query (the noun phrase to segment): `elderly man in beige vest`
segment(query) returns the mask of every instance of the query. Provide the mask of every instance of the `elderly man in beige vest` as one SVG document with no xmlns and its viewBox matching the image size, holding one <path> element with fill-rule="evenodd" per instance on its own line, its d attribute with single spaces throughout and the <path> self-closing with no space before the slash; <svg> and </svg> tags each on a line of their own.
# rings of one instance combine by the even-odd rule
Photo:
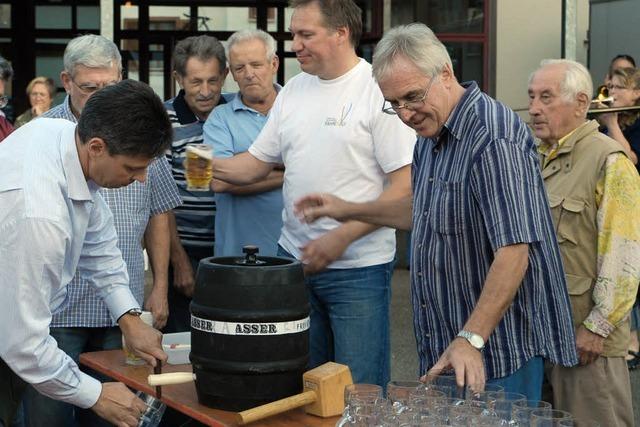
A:
<svg viewBox="0 0 640 427">
<path fill-rule="evenodd" d="M 608 426 L 634 426 L 629 375 L 625 361 L 629 332 L 629 313 L 635 300 L 640 273 L 640 177 L 618 142 L 598 132 L 598 122 L 585 119 L 593 91 L 590 75 L 584 66 L 571 60 L 545 60 L 530 77 L 528 91 L 531 126 L 541 142 L 539 149 L 542 172 L 564 264 L 576 332 L 576 345 L 580 360 L 579 365 L 569 368 L 550 364 L 545 369 L 555 407 Z"/>
</svg>

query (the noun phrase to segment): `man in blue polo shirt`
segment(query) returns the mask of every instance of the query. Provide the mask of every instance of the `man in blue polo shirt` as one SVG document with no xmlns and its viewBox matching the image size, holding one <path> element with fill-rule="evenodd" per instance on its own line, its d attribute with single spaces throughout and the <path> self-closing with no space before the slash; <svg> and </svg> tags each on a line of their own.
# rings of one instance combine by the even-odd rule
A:
<svg viewBox="0 0 640 427">
<path fill-rule="evenodd" d="M 376 47 L 373 59 L 373 72 L 385 98 L 384 112 L 397 115 L 420 135 L 414 154 L 412 183 L 413 197 L 360 204 L 347 203 L 328 194 L 317 194 L 301 199 L 296 206 L 298 215 L 309 222 L 326 214 L 339 220 L 354 219 L 412 230 L 411 280 L 414 322 L 421 374 L 453 368 L 459 385 L 481 386 L 487 381 L 501 385 L 508 391 L 523 393 L 530 399 L 540 399 L 543 374 L 543 358 L 565 367 L 577 364 L 577 356 L 569 300 L 560 256 L 533 139 L 526 125 L 513 111 L 482 93 L 474 82 L 459 84 L 454 75 L 447 49 L 424 24 L 411 24 L 388 31 Z"/>
<path fill-rule="evenodd" d="M 247 151 L 266 122 L 268 114 L 280 88 L 273 81 L 278 69 L 278 58 L 276 54 L 276 42 L 269 34 L 261 30 L 243 30 L 233 34 L 227 41 L 227 48 L 230 71 L 240 90 L 230 102 L 215 109 L 204 124 L 204 142 L 213 146 L 215 157 L 228 157 Z M 276 256 L 277 244 L 282 225 L 282 192 L 283 170 L 272 170 L 265 179 L 251 185 L 233 185 L 216 179 L 212 180 L 212 189 L 216 192 L 215 256 L 229 256 L 241 254 L 241 247 L 250 244 L 258 246 L 261 255 Z"/>
</svg>

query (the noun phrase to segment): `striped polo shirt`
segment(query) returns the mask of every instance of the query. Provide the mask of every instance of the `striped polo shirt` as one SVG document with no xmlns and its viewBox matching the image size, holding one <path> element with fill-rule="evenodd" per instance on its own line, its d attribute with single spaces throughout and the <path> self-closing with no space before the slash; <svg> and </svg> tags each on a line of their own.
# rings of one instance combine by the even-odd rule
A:
<svg viewBox="0 0 640 427">
<path fill-rule="evenodd" d="M 414 191 L 411 275 L 415 327 L 421 374 L 433 366 L 467 321 L 478 300 L 495 253 L 501 247 L 521 243 L 529 243 L 529 265 L 522 283 L 511 305 L 486 344 L 483 354 L 487 378 L 499 378 L 513 373 L 532 357 L 541 356 L 561 365 L 570 366 L 578 363 L 570 307 L 561 258 L 538 165 L 534 141 L 525 123 L 512 111 L 480 91 L 475 83 L 465 83 L 466 92 L 448 119 L 439 137 L 434 139 L 420 138 L 415 148 L 412 180 Z"/>
<path fill-rule="evenodd" d="M 216 209 L 214 191 L 187 191 L 186 181 L 183 164 L 185 156 L 186 145 L 192 143 L 203 143 L 203 127 L 204 121 L 200 120 L 190 109 L 184 98 L 184 92 L 182 89 L 176 97 L 166 101 L 164 104 L 173 128 L 174 136 L 170 151 L 167 151 L 167 158 L 171 166 L 173 176 L 178 187 L 183 204 L 174 210 L 178 234 L 184 247 L 214 248 L 215 217 Z M 226 104 L 225 98 L 221 95 L 218 105 Z"/>
</svg>

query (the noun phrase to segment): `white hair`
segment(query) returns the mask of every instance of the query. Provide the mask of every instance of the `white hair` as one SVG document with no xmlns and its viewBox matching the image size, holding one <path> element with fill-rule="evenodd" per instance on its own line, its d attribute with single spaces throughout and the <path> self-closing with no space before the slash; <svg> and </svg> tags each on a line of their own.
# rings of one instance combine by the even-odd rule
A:
<svg viewBox="0 0 640 427">
<path fill-rule="evenodd" d="M 567 59 L 545 59 L 540 62 L 539 66 L 529 77 L 529 83 L 530 85 L 535 74 L 544 67 L 550 65 L 560 65 L 564 67 L 564 74 L 563 78 L 559 83 L 560 92 L 563 99 L 568 102 L 574 102 L 577 96 L 582 93 L 591 99 L 593 95 L 593 85 L 590 73 L 583 65 L 575 61 Z"/>
<path fill-rule="evenodd" d="M 245 29 L 236 32 L 231 35 L 227 41 L 226 47 L 227 59 L 229 59 L 229 54 L 233 46 L 238 43 L 256 39 L 262 41 L 265 47 L 266 53 L 266 60 L 271 61 L 276 53 L 276 41 L 271 35 L 264 31 L 259 29 Z"/>
<path fill-rule="evenodd" d="M 395 27 L 388 31 L 379 42 L 375 48 L 373 56 L 372 66 L 374 78 L 379 81 L 390 73 L 395 59 L 402 56 L 410 60 L 428 77 L 432 77 L 440 73 L 447 63 L 452 69 L 451 59 L 445 47 L 437 38 L 431 29 L 420 22 Z"/>
<path fill-rule="evenodd" d="M 66 46 L 63 58 L 64 70 L 72 76 L 74 75 L 75 67 L 81 65 L 90 68 L 109 68 L 115 66 L 120 74 L 122 71 L 122 63 L 121 56 L 117 47 L 111 40 L 99 35 L 89 34 L 73 38 Z"/>
</svg>

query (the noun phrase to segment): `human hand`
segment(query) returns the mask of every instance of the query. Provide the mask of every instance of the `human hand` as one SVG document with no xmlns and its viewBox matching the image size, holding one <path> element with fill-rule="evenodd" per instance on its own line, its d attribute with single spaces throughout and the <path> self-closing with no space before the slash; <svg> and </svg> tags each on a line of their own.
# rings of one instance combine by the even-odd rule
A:
<svg viewBox="0 0 640 427">
<path fill-rule="evenodd" d="M 91 408 L 98 416 L 119 427 L 134 427 L 138 425 L 140 417 L 146 410 L 146 406 L 142 400 L 135 396 L 124 384 L 115 382 L 102 383 L 102 390 L 97 402 Z"/>
<path fill-rule="evenodd" d="M 316 239 L 311 241 L 301 248 L 302 252 L 301 260 L 304 266 L 304 274 L 313 274 L 321 271 L 343 254 L 350 242 L 346 239 L 342 237 L 339 228 L 328 232 L 322 236 Z"/>
<path fill-rule="evenodd" d="M 171 259 L 173 274 L 173 285 L 176 289 L 187 297 L 191 297 L 193 294 L 195 286 L 195 277 L 192 265 L 190 260 L 183 248 L 179 255 Z"/>
<path fill-rule="evenodd" d="M 422 382 L 426 381 L 427 377 L 449 369 L 453 369 L 456 377 L 456 382 L 459 387 L 463 387 L 466 385 L 479 388 L 477 390 L 482 390 L 486 381 L 483 359 L 480 351 L 475 348 L 464 338 L 456 338 L 450 344 L 433 367 L 421 379 Z"/>
<path fill-rule="evenodd" d="M 32 107 L 32 115 L 35 117 L 37 117 L 44 113 L 45 111 L 42 105 L 37 104 Z"/>
<path fill-rule="evenodd" d="M 152 290 L 148 297 L 145 301 L 144 306 L 145 310 L 152 312 L 153 322 L 153 328 L 160 330 L 165 326 L 168 318 L 169 310 L 166 286 L 161 286 L 154 282 Z"/>
<path fill-rule="evenodd" d="M 583 324 L 576 330 L 576 346 L 580 365 L 586 365 L 593 362 L 602 354 L 603 350 L 605 338 L 588 330 Z"/>
<path fill-rule="evenodd" d="M 328 217 L 333 218 L 339 221 L 346 219 L 346 209 L 348 202 L 328 193 L 317 193 L 307 195 L 297 200 L 294 204 L 294 213 L 301 222 L 310 223 L 321 217 Z"/>
<path fill-rule="evenodd" d="M 128 314 L 124 314 L 118 321 L 128 349 L 141 358 L 148 364 L 155 367 L 157 358 L 164 362 L 167 360 L 168 356 L 162 349 L 162 333 L 142 321 L 139 316 Z"/>
</svg>

